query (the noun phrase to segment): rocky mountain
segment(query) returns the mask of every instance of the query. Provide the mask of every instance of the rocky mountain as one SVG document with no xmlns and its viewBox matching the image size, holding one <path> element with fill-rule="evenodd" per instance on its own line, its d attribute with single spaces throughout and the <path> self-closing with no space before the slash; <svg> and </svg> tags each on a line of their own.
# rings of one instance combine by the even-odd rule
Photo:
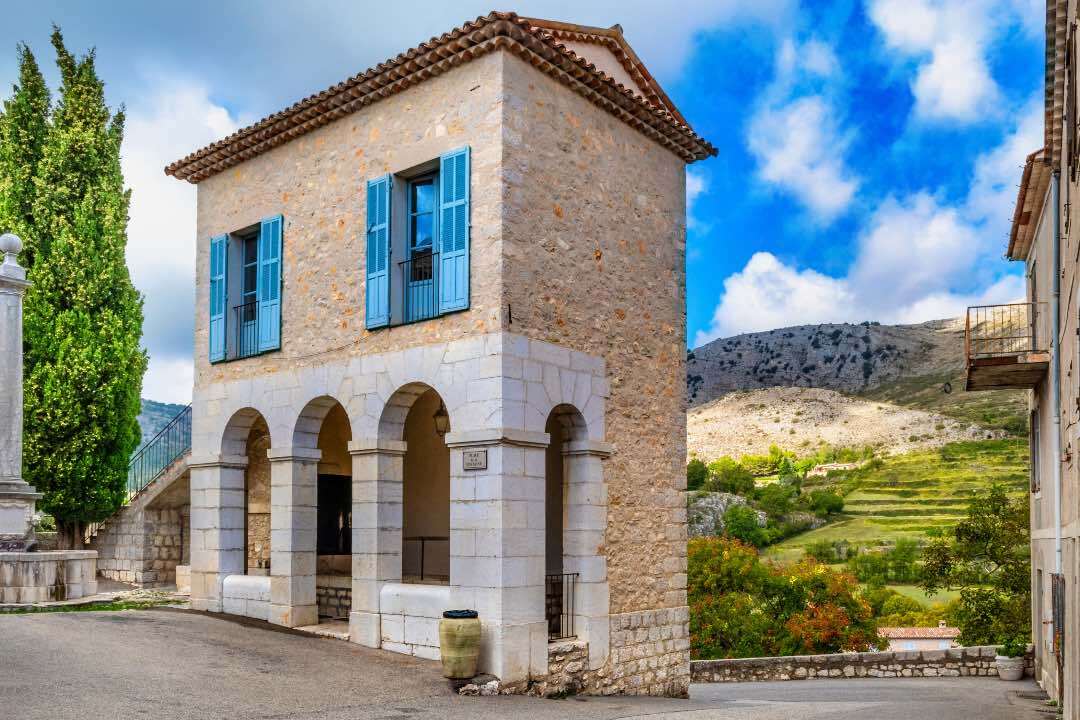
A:
<svg viewBox="0 0 1080 720">
<path fill-rule="evenodd" d="M 907 377 L 957 373 L 963 370 L 963 323 L 959 320 L 940 320 L 914 325 L 883 325 L 876 323 L 805 325 L 718 339 L 691 351 L 688 356 L 688 397 L 691 406 L 703 404 L 731 391 L 780 386 L 825 388 L 847 393 L 862 393 L 888 382 Z"/>
<path fill-rule="evenodd" d="M 688 451 L 703 458 L 758 453 L 775 444 L 795 452 L 825 443 L 848 447 L 875 446 L 888 452 L 905 452 L 955 441 L 996 438 L 1025 432 L 1027 405 L 1026 394 L 1014 391 L 966 392 L 964 386 L 963 320 L 949 319 L 910 325 L 882 325 L 877 323 L 805 325 L 718 339 L 688 353 L 687 373 L 688 413 Z"/>
<path fill-rule="evenodd" d="M 158 402 L 144 398 L 141 401 L 141 411 L 137 418 L 142 434 L 140 446 L 151 439 L 173 419 L 178 413 L 184 409 L 185 405 Z"/>
</svg>

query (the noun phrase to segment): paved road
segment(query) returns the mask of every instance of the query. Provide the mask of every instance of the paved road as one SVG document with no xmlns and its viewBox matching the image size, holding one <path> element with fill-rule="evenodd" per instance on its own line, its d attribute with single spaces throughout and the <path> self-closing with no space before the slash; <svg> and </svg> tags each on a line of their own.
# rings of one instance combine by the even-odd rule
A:
<svg viewBox="0 0 1080 720">
<path fill-rule="evenodd" d="M 0 615 L 0 718 L 15 720 L 117 719 L 258 718 L 397 720 L 432 717 L 462 720 L 593 718 L 600 720 L 649 717 L 658 720 L 853 720 L 861 717 L 876 720 L 1006 720 L 1050 717 L 1033 710 L 1038 704 L 1016 698 L 1015 692 L 1035 690 L 1031 683 L 1004 683 L 995 679 L 937 679 L 825 681 L 694 686 L 690 701 L 649 698 L 601 698 L 550 700 L 517 697 L 463 698 L 451 694 L 435 663 L 282 630 L 190 612 L 153 610 L 143 611 Z"/>
</svg>

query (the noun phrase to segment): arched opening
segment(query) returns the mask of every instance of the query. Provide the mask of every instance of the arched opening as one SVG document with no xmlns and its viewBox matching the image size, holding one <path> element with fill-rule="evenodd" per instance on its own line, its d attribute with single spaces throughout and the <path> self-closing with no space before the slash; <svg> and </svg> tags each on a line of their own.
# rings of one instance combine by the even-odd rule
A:
<svg viewBox="0 0 1080 720">
<path fill-rule="evenodd" d="M 243 575 L 265 576 L 270 574 L 270 464 L 267 452 L 271 445 L 269 426 L 262 414 L 252 408 L 245 408 L 235 413 L 227 425 L 223 436 L 222 451 L 226 454 L 246 457 L 247 462 L 243 469 Z"/>
<path fill-rule="evenodd" d="M 402 516 L 402 581 L 406 583 L 448 584 L 450 573 L 449 534 L 450 522 L 450 454 L 444 437 L 449 428 L 449 418 L 441 396 L 432 387 L 415 386 L 406 399 L 411 399 L 400 434 L 406 445 L 403 461 Z"/>
<path fill-rule="evenodd" d="M 574 618 L 575 610 L 576 587 L 580 577 L 575 562 L 566 556 L 567 539 L 580 530 L 580 520 L 572 510 L 569 500 L 569 485 L 574 466 L 566 461 L 571 441 L 583 440 L 587 437 L 585 421 L 581 413 L 571 405 L 559 405 L 551 411 L 545 426 L 550 439 L 545 452 L 545 609 L 549 638 L 553 640 L 574 637 L 576 633 Z"/>
<path fill-rule="evenodd" d="M 246 447 L 247 465 L 244 472 L 244 507 L 245 529 L 244 573 L 248 575 L 268 575 L 270 571 L 270 464 L 267 452 L 271 445 L 270 431 L 262 415 L 257 415 L 248 432 Z"/>
<path fill-rule="evenodd" d="M 351 603 L 351 584 L 352 464 L 348 449 L 352 435 L 350 422 L 344 407 L 334 399 L 327 397 L 312 401 L 298 421 L 293 443 L 300 447 L 310 447 L 313 442 L 320 455 L 316 468 L 315 558 L 316 564 L 315 588 L 318 617 L 326 619 L 347 619 Z"/>
</svg>

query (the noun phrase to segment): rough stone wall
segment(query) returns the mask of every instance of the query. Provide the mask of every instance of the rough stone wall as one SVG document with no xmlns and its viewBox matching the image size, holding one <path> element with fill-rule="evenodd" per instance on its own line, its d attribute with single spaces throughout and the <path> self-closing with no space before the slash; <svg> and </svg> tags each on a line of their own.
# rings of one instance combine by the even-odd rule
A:
<svg viewBox="0 0 1080 720">
<path fill-rule="evenodd" d="M 602 680 L 624 692 L 685 694 L 689 657 L 686 625 L 676 632 L 674 625 L 687 622 L 686 595 L 685 414 L 685 166 L 682 160 L 572 92 L 513 57 L 505 63 L 505 267 L 504 305 L 512 311 L 508 330 L 605 358 L 610 389 L 603 434 L 615 452 L 603 465 L 609 503 L 605 545 L 612 617 L 611 674 Z M 671 636 L 650 641 L 621 646 L 615 636 L 624 619 L 643 618 Z M 661 607 L 681 620 L 661 620 L 650 612 Z"/>
<path fill-rule="evenodd" d="M 504 53 L 492 53 L 343 118 L 198 184 L 195 344 L 196 392 L 212 383 L 293 371 L 303 364 L 320 364 L 500 329 L 501 275 L 501 71 Z M 465 145 L 471 146 L 471 309 L 415 324 L 367 332 L 364 328 L 366 181 L 386 173 L 403 171 Z M 208 269 L 210 236 L 240 230 L 279 212 L 283 217 L 282 350 L 243 360 L 208 364 Z M 289 445 L 289 437 L 273 437 L 272 445 Z"/>
<path fill-rule="evenodd" d="M 941 650 L 827 654 L 808 656 L 707 660 L 696 660 L 691 663 L 692 682 L 707 683 L 819 679 L 824 678 L 944 677 L 995 676 L 997 672 L 995 661 L 997 648 L 991 645 Z M 1033 653 L 1029 652 L 1025 662 L 1026 674 L 1031 676 L 1033 668 Z"/>
<path fill-rule="evenodd" d="M 270 465 L 267 452 L 270 447 L 270 436 L 265 420 L 260 417 L 251 428 L 247 444 L 248 456 L 248 464 L 245 470 L 246 500 L 246 528 L 247 568 L 249 572 L 255 570 L 270 570 Z"/>
<path fill-rule="evenodd" d="M 505 148 L 506 182 L 504 303 L 512 308 L 510 331 L 604 357 L 611 385 L 604 436 L 615 447 L 613 457 L 605 463 L 609 503 L 607 544 L 612 613 L 685 605 L 686 508 L 681 491 L 685 485 L 685 165 L 678 157 L 515 57 L 506 59 Z"/>
</svg>

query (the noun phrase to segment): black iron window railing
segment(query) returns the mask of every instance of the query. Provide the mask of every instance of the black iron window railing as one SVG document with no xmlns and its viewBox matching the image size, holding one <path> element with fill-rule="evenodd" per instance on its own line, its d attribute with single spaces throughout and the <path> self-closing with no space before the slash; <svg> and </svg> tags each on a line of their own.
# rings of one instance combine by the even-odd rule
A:
<svg viewBox="0 0 1080 720">
<path fill-rule="evenodd" d="M 578 573 L 563 573 L 561 574 L 546 574 L 545 579 L 545 607 L 548 630 L 549 640 L 557 640 L 575 637 L 574 618 L 574 600 Z"/>
<path fill-rule="evenodd" d="M 230 356 L 234 359 L 249 357 L 258 353 L 258 302 L 253 301 L 234 307 L 235 343 Z"/>
<path fill-rule="evenodd" d="M 433 252 L 414 256 L 407 260 L 400 262 L 402 295 L 402 312 L 403 322 L 407 323 L 434 318 L 438 313 L 438 293 L 439 253 Z"/>
</svg>

